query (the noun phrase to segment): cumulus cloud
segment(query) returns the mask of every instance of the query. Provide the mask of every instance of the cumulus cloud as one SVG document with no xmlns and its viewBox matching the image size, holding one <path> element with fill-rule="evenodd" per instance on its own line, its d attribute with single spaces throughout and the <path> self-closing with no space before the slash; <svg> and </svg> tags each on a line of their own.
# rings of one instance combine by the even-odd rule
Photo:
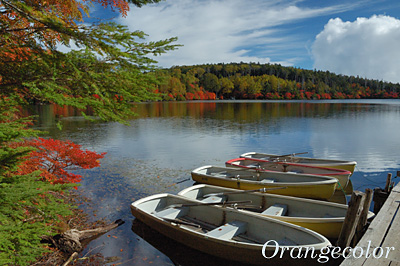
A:
<svg viewBox="0 0 400 266">
<path fill-rule="evenodd" d="M 400 20 L 389 16 L 379 15 L 375 15 L 369 18 L 357 18 L 354 22 L 343 21 L 339 18 L 329 20 L 322 32 L 318 34 L 312 47 L 312 54 L 314 58 L 314 68 L 324 70 L 328 70 L 332 72 L 369 78 L 393 82 L 400 82 L 400 51 L 398 48 L 400 41 Z"/>
<path fill-rule="evenodd" d="M 273 61 L 285 65 L 292 65 L 301 59 L 298 58 L 307 56 L 304 43 L 300 36 L 293 34 L 288 34 L 288 29 L 282 29 L 281 27 L 300 20 L 344 11 L 351 7 L 342 5 L 310 8 L 298 6 L 299 1 L 295 0 L 270 1 L 260 0 L 249 1 L 235 0 L 222 0 L 218 1 L 204 0 L 172 0 L 153 5 L 147 5 L 141 8 L 133 7 L 126 18 L 119 18 L 119 23 L 128 25 L 131 30 L 142 30 L 149 35 L 149 40 L 159 40 L 175 36 L 179 37 L 178 42 L 184 46 L 157 59 L 162 66 L 182 65 L 210 63 L 250 61 L 264 63 Z M 289 52 L 290 56 L 283 56 Z"/>
</svg>

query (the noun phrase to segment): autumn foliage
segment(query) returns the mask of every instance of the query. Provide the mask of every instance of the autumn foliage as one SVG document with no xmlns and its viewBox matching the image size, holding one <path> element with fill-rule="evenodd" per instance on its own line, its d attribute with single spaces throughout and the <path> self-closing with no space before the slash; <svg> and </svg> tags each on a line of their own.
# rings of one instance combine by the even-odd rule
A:
<svg viewBox="0 0 400 266">
<path fill-rule="evenodd" d="M 25 160 L 19 167 L 18 174 L 22 175 L 29 174 L 36 171 L 40 171 L 40 175 L 42 179 L 53 184 L 76 183 L 81 181 L 81 175 L 71 173 L 66 170 L 89 169 L 100 166 L 100 159 L 104 157 L 105 153 L 99 154 L 95 152 L 87 150 L 83 150 L 81 146 L 70 141 L 66 141 L 51 139 L 38 138 L 27 141 L 11 144 L 15 146 L 23 146 L 36 148 L 26 156 Z"/>
<path fill-rule="evenodd" d="M 367 79 L 359 77 L 339 75 L 325 71 L 307 70 L 273 64 L 246 63 L 217 64 L 210 64 L 187 66 L 174 66 L 159 73 L 164 79 L 169 80 L 168 86 L 162 85 L 158 87 L 158 92 L 174 96 L 176 92 L 185 97 L 170 97 L 174 100 L 181 98 L 188 100 L 201 100 L 214 99 L 214 97 L 207 97 L 207 93 L 213 93 L 216 99 L 246 99 L 269 100 L 318 100 L 341 99 L 398 99 L 400 94 L 400 84 Z"/>
<path fill-rule="evenodd" d="M 194 93 L 187 92 L 186 95 L 186 100 L 215 100 L 216 98 L 216 94 L 212 92 L 204 91 L 198 91 Z"/>
</svg>

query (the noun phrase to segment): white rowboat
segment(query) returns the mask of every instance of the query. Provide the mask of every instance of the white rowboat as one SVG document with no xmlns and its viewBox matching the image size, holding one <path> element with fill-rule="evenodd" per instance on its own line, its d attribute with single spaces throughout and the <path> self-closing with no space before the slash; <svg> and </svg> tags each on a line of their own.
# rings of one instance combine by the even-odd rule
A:
<svg viewBox="0 0 400 266">
<path fill-rule="evenodd" d="M 200 184 L 185 189 L 177 194 L 195 200 L 206 203 L 210 202 L 237 201 L 252 201 L 251 205 L 243 205 L 243 207 L 236 207 L 242 211 L 250 212 L 261 215 L 302 226 L 317 232 L 332 240 L 338 238 L 348 209 L 348 205 L 322 201 L 263 193 L 252 192 L 215 186 Z M 371 218 L 375 215 L 370 211 L 368 218 Z"/>
<path fill-rule="evenodd" d="M 295 156 L 296 154 L 279 155 L 254 152 L 248 152 L 239 156 L 243 158 L 258 159 L 271 161 L 278 162 L 288 162 L 292 163 L 310 165 L 312 166 L 323 167 L 341 169 L 349 171 L 353 173 L 358 162 L 354 161 L 326 159 L 302 157 Z"/>
<path fill-rule="evenodd" d="M 236 158 L 228 161 L 224 164 L 228 167 L 235 167 L 249 169 L 256 169 L 260 171 L 277 172 L 288 172 L 301 174 L 305 174 L 335 177 L 338 181 L 338 190 L 343 189 L 347 186 L 351 173 L 350 171 L 339 169 L 320 167 L 312 166 L 308 165 L 291 163 L 283 162 L 275 162 L 257 159 L 240 158 Z"/>
<path fill-rule="evenodd" d="M 262 256 L 262 250 L 267 257 L 272 257 L 276 250 L 277 245 L 291 249 L 296 248 L 296 252 L 307 252 L 309 257 L 293 260 L 287 251 L 282 258 L 278 257 L 273 261 L 274 265 L 287 265 L 294 262 L 301 262 L 305 260 L 318 265 L 315 259 L 311 259 L 310 252 L 320 253 L 321 249 L 330 245 L 329 240 L 317 233 L 305 228 L 273 219 L 239 211 L 232 208 L 223 208 L 215 206 L 205 205 L 178 195 L 173 195 L 164 193 L 150 196 L 131 203 L 131 210 L 133 215 L 153 229 L 166 236 L 185 245 L 202 252 L 228 260 L 236 261 L 248 264 L 264 264 L 273 262 Z"/>
<path fill-rule="evenodd" d="M 326 176 L 310 175 L 302 174 L 252 170 L 240 168 L 235 168 L 212 166 L 204 166 L 193 170 L 191 174 L 193 180 L 199 183 L 203 183 L 212 185 L 244 190 L 251 190 L 264 188 L 275 189 L 266 191 L 269 193 L 306 198 L 328 200 L 332 197 L 335 191 L 337 183 L 337 179 Z"/>
</svg>

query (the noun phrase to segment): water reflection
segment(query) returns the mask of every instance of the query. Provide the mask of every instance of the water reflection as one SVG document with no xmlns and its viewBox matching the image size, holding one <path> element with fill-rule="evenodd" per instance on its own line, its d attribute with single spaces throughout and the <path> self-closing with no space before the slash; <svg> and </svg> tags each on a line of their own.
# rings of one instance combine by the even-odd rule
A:
<svg viewBox="0 0 400 266">
<path fill-rule="evenodd" d="M 355 172 L 351 178 L 354 189 L 361 190 L 385 185 L 387 173 L 391 172 L 394 176 L 399 168 L 398 153 L 400 142 L 398 135 L 400 131 L 400 100 L 375 100 L 371 101 L 234 101 L 145 103 L 135 105 L 138 116 L 131 118 L 129 127 L 115 123 L 91 122 L 83 119 L 78 111 L 68 108 L 57 109 L 51 106 L 36 106 L 34 112 L 40 115 L 36 124 L 37 128 L 47 131 L 49 136 L 61 139 L 69 139 L 81 145 L 85 148 L 107 153 L 100 168 L 80 172 L 84 177 L 79 191 L 93 200 L 91 205 L 85 205 L 86 209 L 95 214 L 94 220 L 105 217 L 109 220 L 124 219 L 127 223 L 112 232 L 112 237 L 102 236 L 91 243 L 84 253 L 97 246 L 105 256 L 120 256 L 125 265 L 148 265 L 150 260 L 157 265 L 172 265 L 176 260 L 164 255 L 141 238 L 131 229 L 129 221 L 133 220 L 129 207 L 131 202 L 147 195 L 165 192 L 175 193 L 194 183 L 190 179 L 190 171 L 202 165 L 222 165 L 226 161 L 246 152 L 254 151 L 281 154 L 308 152 L 306 156 L 323 158 L 356 160 L 358 164 Z M 63 120 L 63 131 L 58 130 L 56 124 L 59 119 Z M 167 248 L 176 244 L 167 244 Z M 177 254 L 192 254 L 187 252 Z"/>
</svg>

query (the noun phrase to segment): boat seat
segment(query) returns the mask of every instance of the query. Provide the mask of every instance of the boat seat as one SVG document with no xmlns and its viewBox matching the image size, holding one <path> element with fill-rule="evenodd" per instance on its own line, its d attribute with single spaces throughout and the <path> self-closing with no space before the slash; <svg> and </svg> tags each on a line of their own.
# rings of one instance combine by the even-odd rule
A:
<svg viewBox="0 0 400 266">
<path fill-rule="evenodd" d="M 274 183 L 274 180 L 272 179 L 263 179 L 259 181 L 262 183 Z"/>
<path fill-rule="evenodd" d="M 264 215 L 278 216 L 282 216 L 286 215 L 287 211 L 287 205 L 281 204 L 274 204 L 262 212 L 260 213 Z"/>
<path fill-rule="evenodd" d="M 178 207 L 180 208 L 172 207 L 168 207 L 164 209 L 155 213 L 156 216 L 161 218 L 172 219 L 176 219 L 180 217 L 185 216 L 188 212 L 189 208 L 187 207 Z"/>
<path fill-rule="evenodd" d="M 205 195 L 205 198 L 200 201 L 203 203 L 221 203 L 225 201 L 226 201 L 227 197 L 228 196 L 222 195 L 213 195 L 209 196 Z"/>
<path fill-rule="evenodd" d="M 228 178 L 232 177 L 234 176 L 230 174 L 225 171 L 223 172 L 211 173 L 210 175 L 215 177 Z"/>
<path fill-rule="evenodd" d="M 234 221 L 230 222 L 216 228 L 210 231 L 205 235 L 209 236 L 214 237 L 219 239 L 228 240 L 235 236 L 236 236 L 245 232 L 246 230 L 247 223 L 246 222 L 238 221 Z"/>
</svg>

